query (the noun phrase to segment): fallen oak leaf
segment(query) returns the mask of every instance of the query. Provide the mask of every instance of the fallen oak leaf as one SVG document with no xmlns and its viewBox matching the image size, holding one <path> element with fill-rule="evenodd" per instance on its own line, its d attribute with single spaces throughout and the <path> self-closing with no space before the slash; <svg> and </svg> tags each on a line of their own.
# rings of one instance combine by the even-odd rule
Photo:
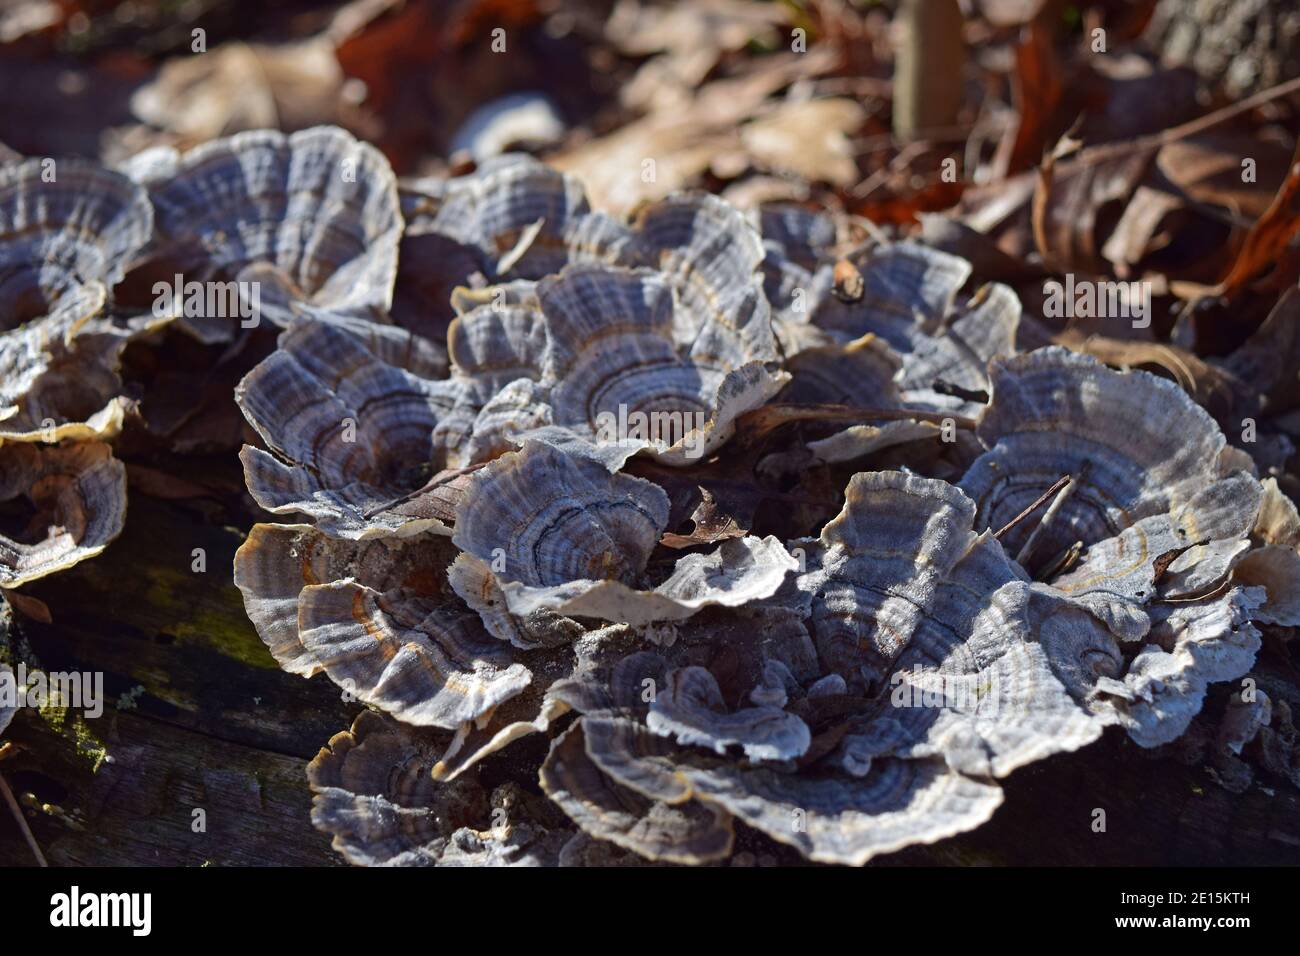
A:
<svg viewBox="0 0 1300 956">
<path fill-rule="evenodd" d="M 744 536 L 748 533 L 748 529 L 741 527 L 732 515 L 726 513 L 720 509 L 717 500 L 709 490 L 701 486 L 699 489 L 701 500 L 690 517 L 694 525 L 693 530 L 687 536 L 670 532 L 664 533 L 660 540 L 660 544 L 673 549 L 681 549 Z"/>
<path fill-rule="evenodd" d="M 974 190 L 962 220 L 981 233 L 999 236 L 997 245 L 1005 251 L 1021 254 L 1037 250 L 1050 272 L 1082 271 L 1101 274 L 1107 271 L 1101 251 L 1105 238 L 1099 231 L 1098 215 L 1106 205 L 1123 207 L 1149 172 L 1152 159 L 1168 145 L 1194 137 L 1274 101 L 1300 92 L 1300 78 L 1270 88 L 1246 99 L 1159 133 L 1086 148 L 1071 156 L 1075 143 L 1067 134 L 1032 175 L 1016 176 L 995 185 Z M 1174 294 L 1193 299 L 1213 292 L 1202 285 L 1170 286 Z M 1027 215 L 1032 248 L 1018 239 Z M 1102 226 L 1113 226 L 1108 209 Z"/>
</svg>

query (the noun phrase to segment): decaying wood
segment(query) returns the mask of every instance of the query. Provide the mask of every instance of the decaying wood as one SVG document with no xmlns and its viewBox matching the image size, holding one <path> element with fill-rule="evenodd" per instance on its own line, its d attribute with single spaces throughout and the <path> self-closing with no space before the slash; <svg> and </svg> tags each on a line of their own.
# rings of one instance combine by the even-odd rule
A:
<svg viewBox="0 0 1300 956">
<path fill-rule="evenodd" d="M 256 513 L 209 499 L 163 502 L 132 491 L 126 532 L 98 559 L 38 583 L 29 590 L 51 607 L 51 625 L 20 619 L 13 648 L 48 671 L 102 671 L 107 701 L 103 716 L 93 720 L 57 709 L 21 710 L 4 736 L 17 752 L 4 763 L 5 772 L 51 865 L 90 864 L 250 865 L 338 863 L 325 837 L 312 828 L 304 765 L 333 734 L 348 726 L 358 709 L 325 680 L 306 681 L 280 671 L 247 620 L 231 575 L 233 554 Z M 32 865 L 32 858 L 11 819 L 0 820 L 0 865 Z M 195 548 L 203 549 L 206 571 L 193 572 Z M 204 810 L 206 832 L 196 832 L 195 810 Z"/>
</svg>

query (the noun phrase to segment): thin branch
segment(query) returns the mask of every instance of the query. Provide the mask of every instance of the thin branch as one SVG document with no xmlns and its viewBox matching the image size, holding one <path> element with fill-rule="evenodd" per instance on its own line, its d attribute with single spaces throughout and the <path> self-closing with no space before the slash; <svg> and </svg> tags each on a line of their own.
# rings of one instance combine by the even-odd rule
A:
<svg viewBox="0 0 1300 956">
<path fill-rule="evenodd" d="M 1295 78 L 1254 95 L 1246 99 L 1175 127 L 1157 133 L 1139 137 L 1128 141 L 1091 147 L 1059 164 L 1058 170 L 1067 171 L 1076 166 L 1085 166 L 1107 161 L 1115 157 L 1160 147 L 1198 134 L 1253 110 L 1274 100 L 1300 92 L 1300 78 Z"/>
<path fill-rule="evenodd" d="M 1075 478 L 1067 476 L 1067 480 L 1018 554 L 1016 559 L 1022 566 L 1026 566 L 1034 548 L 1038 542 L 1040 536 L 1049 526 L 1077 485 Z"/>
<path fill-rule="evenodd" d="M 915 409 L 877 408 L 832 404 L 809 404 L 775 403 L 755 409 L 740 416 L 738 423 L 742 428 L 748 424 L 770 418 L 773 426 L 801 420 L 851 421 L 872 420 L 912 420 L 943 424 L 950 421 L 954 427 L 965 430 L 974 430 L 978 424 L 973 418 L 942 412 L 934 412 Z"/>
<path fill-rule="evenodd" d="M 409 502 L 457 479 L 485 467 L 487 463 L 477 463 L 458 469 L 442 471 L 432 477 L 422 486 L 400 497 L 373 506 L 362 513 L 363 518 L 368 519 L 388 510 Z"/>
<path fill-rule="evenodd" d="M 24 818 L 22 811 L 12 792 L 2 774 L 0 774 L 0 793 L 4 798 L 26 841 L 40 867 L 48 867 L 48 864 Z"/>
<path fill-rule="evenodd" d="M 1071 479 L 1069 475 L 1065 475 L 1060 478 L 1045 492 L 1013 518 L 994 534 L 994 539 L 999 539 L 1059 492 Z"/>
</svg>

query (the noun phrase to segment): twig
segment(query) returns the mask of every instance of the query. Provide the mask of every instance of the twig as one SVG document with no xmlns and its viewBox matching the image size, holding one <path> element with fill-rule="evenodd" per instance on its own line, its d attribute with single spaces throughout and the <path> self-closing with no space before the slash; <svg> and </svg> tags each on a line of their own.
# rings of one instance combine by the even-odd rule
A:
<svg viewBox="0 0 1300 956">
<path fill-rule="evenodd" d="M 1069 477 L 1057 495 L 1039 523 L 1034 529 L 1016 557 L 1017 562 L 1026 567 L 1028 560 L 1041 534 L 1051 523 L 1076 486 L 1076 482 L 1073 477 Z"/>
<path fill-rule="evenodd" d="M 2 774 L 0 774 L 0 794 L 2 794 L 28 845 L 36 859 L 40 867 L 48 867 L 48 864 L 27 824 L 20 807 Z"/>
<path fill-rule="evenodd" d="M 1107 161 L 1115 157 L 1163 146 L 1195 135 L 1277 99 L 1300 92 L 1300 77 L 1263 91 L 1237 103 L 1220 109 L 1199 118 L 1161 132 L 1136 138 L 1130 141 L 1096 146 L 1083 151 L 1076 157 L 1061 163 L 1061 169 L 1068 170 L 1076 165 L 1084 166 Z"/>
<path fill-rule="evenodd" d="M 1082 540 L 1076 540 L 1073 544 L 1062 550 L 1060 554 L 1047 564 L 1043 566 L 1035 576 L 1036 581 L 1047 581 L 1070 570 L 1084 549 Z"/>
<path fill-rule="evenodd" d="M 873 408 L 833 404 L 821 404 L 773 403 L 743 414 L 737 423 L 742 427 L 767 418 L 773 419 L 773 426 L 801 420 L 855 421 L 860 420 L 914 420 L 942 424 L 951 420 L 954 427 L 965 430 L 974 430 L 978 424 L 974 419 L 966 416 L 912 409 Z"/>
<path fill-rule="evenodd" d="M 1000 540 L 1004 535 L 1046 502 L 1071 480 L 1069 475 L 1065 475 L 1060 478 L 1046 491 L 1033 502 L 1008 522 L 994 534 L 994 538 Z"/>
<path fill-rule="evenodd" d="M 458 469 L 440 472 L 432 477 L 422 486 L 400 497 L 376 505 L 362 512 L 362 518 L 369 519 L 387 510 L 409 502 L 430 492 L 456 479 L 485 467 L 487 463 L 477 463 Z"/>
</svg>

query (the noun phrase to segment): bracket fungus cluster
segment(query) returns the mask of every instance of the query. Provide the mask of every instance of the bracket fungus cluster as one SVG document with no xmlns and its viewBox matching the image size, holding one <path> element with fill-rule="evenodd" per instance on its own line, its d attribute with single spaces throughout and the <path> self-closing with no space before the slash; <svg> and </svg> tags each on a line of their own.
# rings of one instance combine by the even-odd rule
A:
<svg viewBox="0 0 1300 956">
<path fill-rule="evenodd" d="M 1294 600 L 1295 529 L 1254 475 L 1254 466 L 1180 388 L 1145 372 L 1120 372 L 1058 348 L 1019 352 L 1020 302 L 1001 285 L 966 292 L 969 263 L 914 243 L 872 243 L 846 254 L 830 218 L 790 206 L 747 216 L 714 197 L 682 194 L 642 207 L 626 223 L 590 210 L 577 183 L 531 159 L 508 155 L 464 177 L 403 184 L 404 249 L 418 250 L 446 304 L 411 337 L 446 328 L 446 373 L 418 369 L 357 333 L 305 312 L 238 388 L 238 403 L 267 446 L 243 452 L 250 490 L 262 505 L 312 523 L 256 527 L 236 559 L 236 577 L 255 625 L 284 668 L 308 676 L 322 671 L 371 707 L 311 764 L 316 822 L 350 861 L 369 864 L 717 863 L 732 855 L 740 830 L 756 831 L 812 860 L 848 864 L 978 827 L 1003 800 L 999 781 L 1027 763 L 1088 745 L 1113 725 L 1147 748 L 1176 739 L 1199 710 L 1209 683 L 1243 676 L 1258 650 L 1261 608 L 1287 615 Z M 839 515 L 812 519 L 805 535 L 762 534 L 762 512 L 722 533 L 682 538 L 683 488 L 723 473 L 731 457 L 754 465 L 757 444 L 775 473 L 810 462 L 838 484 Z M 797 409 L 861 407 L 860 421 L 784 449 L 761 419 L 773 402 Z M 475 784 L 479 762 L 505 748 L 536 766 L 538 791 L 499 816 L 489 809 L 507 798 Z M 974 432 L 942 440 L 944 419 L 976 419 Z M 885 454 L 903 467 L 859 468 Z"/>
<path fill-rule="evenodd" d="M 0 532 L 0 587 L 14 587 L 98 553 L 123 527 L 126 472 L 110 451 L 129 404 L 120 375 L 123 349 L 164 329 L 238 357 L 264 315 L 265 350 L 248 358 L 233 398 L 252 431 L 240 457 L 251 498 L 283 521 L 252 527 L 233 569 L 251 622 L 283 670 L 328 680 L 367 709 L 309 765 L 316 823 L 352 863 L 394 865 L 719 863 L 758 840 L 811 861 L 851 864 L 979 827 L 1002 802 L 1001 780 L 1029 763 L 1089 745 L 1111 726 L 1145 748 L 1177 740 L 1200 710 L 1210 683 L 1238 679 L 1253 666 L 1262 625 L 1300 622 L 1300 523 L 1294 507 L 1179 386 L 1143 371 L 1119 371 L 1058 347 L 1027 349 L 1019 300 L 1003 285 L 970 289 L 971 264 L 916 242 L 860 241 L 827 214 L 780 204 L 746 213 L 713 196 L 681 192 L 645 205 L 624 220 L 591 209 L 578 181 L 524 155 L 490 159 L 466 176 L 398 181 L 379 152 L 337 129 L 245 133 L 188 150 L 152 149 L 114 171 L 68 161 L 48 180 L 35 159 L 0 165 L 0 500 L 30 500 L 36 515 L 9 509 Z M 176 295 L 148 314 L 115 291 L 133 268 L 232 288 L 225 303 Z M 502 785 L 494 760 L 520 776 Z"/>
<path fill-rule="evenodd" d="M 58 165 L 16 157 L 0 166 L 0 505 L 7 519 L 0 528 L 0 587 L 14 588 L 98 554 L 122 529 L 126 506 L 125 470 L 106 442 L 121 430 L 124 404 L 117 370 L 125 342 L 153 325 L 151 318 L 126 316 L 113 309 L 113 291 L 150 238 L 154 213 L 144 190 L 124 176 L 85 161 L 67 160 Z"/>
</svg>

